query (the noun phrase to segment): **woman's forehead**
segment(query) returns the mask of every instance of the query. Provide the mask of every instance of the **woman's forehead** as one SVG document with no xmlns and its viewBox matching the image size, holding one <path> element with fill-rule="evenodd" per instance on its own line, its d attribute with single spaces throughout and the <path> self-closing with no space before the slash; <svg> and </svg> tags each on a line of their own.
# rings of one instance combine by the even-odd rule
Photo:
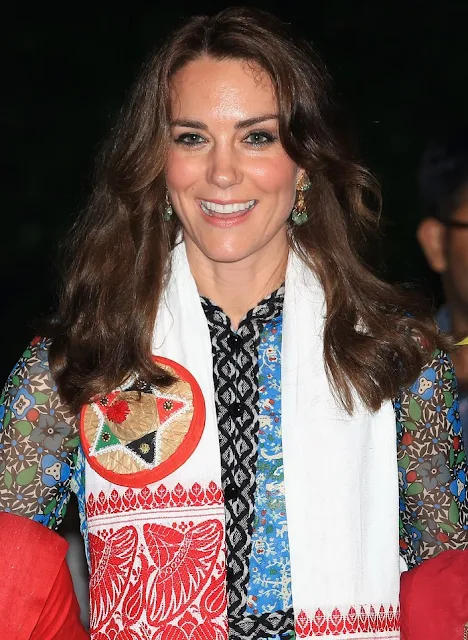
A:
<svg viewBox="0 0 468 640">
<path fill-rule="evenodd" d="M 176 73 L 171 84 L 171 119 L 194 117 L 194 113 L 204 117 L 238 120 L 264 113 L 276 113 L 278 108 L 276 94 L 270 77 L 262 68 L 249 61 L 232 59 L 218 60 L 206 55 L 187 64 Z"/>
</svg>

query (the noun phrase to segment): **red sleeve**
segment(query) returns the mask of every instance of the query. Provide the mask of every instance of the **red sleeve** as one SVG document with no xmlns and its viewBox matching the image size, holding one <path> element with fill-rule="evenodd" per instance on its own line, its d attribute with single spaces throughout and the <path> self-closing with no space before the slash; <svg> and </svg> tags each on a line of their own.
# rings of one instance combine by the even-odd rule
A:
<svg viewBox="0 0 468 640">
<path fill-rule="evenodd" d="M 437 556 L 424 562 L 416 568 L 402 574 L 400 597 L 402 638 L 406 640 L 462 640 L 468 632 L 468 550 L 450 550 L 441 553 Z"/>
<path fill-rule="evenodd" d="M 89 638 L 79 621 L 79 609 L 65 557 L 68 546 L 67 542 L 57 534 L 38 523 L 10 513 L 0 513 L 0 547 L 2 551 L 0 558 L 0 625 L 3 637 L 18 640 L 85 640 Z"/>
<path fill-rule="evenodd" d="M 73 585 L 68 565 L 64 559 L 60 568 L 39 619 L 30 640 L 89 640 L 89 635 L 84 629 L 80 621 L 80 612 L 79 605 L 74 592 Z"/>
</svg>

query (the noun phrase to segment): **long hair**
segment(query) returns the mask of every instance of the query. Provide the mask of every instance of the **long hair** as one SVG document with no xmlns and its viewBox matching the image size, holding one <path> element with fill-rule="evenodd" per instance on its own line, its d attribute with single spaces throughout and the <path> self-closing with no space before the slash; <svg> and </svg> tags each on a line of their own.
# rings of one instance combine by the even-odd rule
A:
<svg viewBox="0 0 468 640">
<path fill-rule="evenodd" d="M 158 306 L 170 265 L 170 255 L 180 226 L 178 220 L 164 221 L 165 189 L 163 173 L 169 140 L 171 78 L 181 67 L 201 56 L 248 61 L 264 69 L 271 78 L 278 100 L 280 137 L 285 150 L 295 163 L 305 169 L 312 183 L 305 199 L 310 218 L 303 226 L 290 228 L 290 244 L 314 270 L 323 285 L 327 307 L 324 335 L 324 359 L 331 384 L 347 411 L 353 411 L 353 388 L 368 408 L 377 409 L 383 400 L 397 396 L 400 387 L 416 378 L 428 353 L 439 340 L 435 326 L 412 296 L 381 281 L 363 264 L 362 253 L 376 227 L 380 206 L 379 188 L 372 176 L 354 157 L 338 124 L 338 111 L 333 100 L 329 76 L 315 51 L 306 43 L 291 37 L 286 26 L 269 14 L 232 7 L 212 17 L 195 17 L 174 33 L 158 52 L 148 60 L 98 158 L 94 189 L 85 212 L 75 225 L 67 250 L 74 257 L 65 275 L 58 313 L 51 327 L 50 365 L 62 398 L 76 411 L 93 397 L 116 387 L 132 372 L 149 382 L 163 386 L 172 382 L 168 374 L 154 363 L 151 356 L 151 341 Z"/>
</svg>

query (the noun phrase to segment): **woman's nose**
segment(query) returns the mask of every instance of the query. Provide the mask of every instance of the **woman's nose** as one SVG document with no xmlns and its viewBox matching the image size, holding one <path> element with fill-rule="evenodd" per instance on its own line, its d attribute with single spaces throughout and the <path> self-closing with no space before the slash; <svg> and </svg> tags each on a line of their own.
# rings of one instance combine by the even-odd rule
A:
<svg viewBox="0 0 468 640">
<path fill-rule="evenodd" d="M 240 182 L 242 173 L 236 153 L 231 147 L 216 148 L 212 151 L 211 160 L 208 172 L 208 180 L 213 184 L 223 189 L 225 189 Z"/>
</svg>

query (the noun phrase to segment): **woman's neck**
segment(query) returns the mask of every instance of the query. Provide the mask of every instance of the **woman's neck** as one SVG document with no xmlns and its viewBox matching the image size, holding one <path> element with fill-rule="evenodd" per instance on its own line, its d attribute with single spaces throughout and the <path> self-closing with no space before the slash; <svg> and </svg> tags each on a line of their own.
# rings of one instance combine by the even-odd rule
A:
<svg viewBox="0 0 468 640">
<path fill-rule="evenodd" d="M 190 240 L 186 245 L 188 261 L 200 295 L 205 296 L 222 309 L 230 319 L 233 329 L 237 329 L 238 325 L 247 312 L 256 306 L 261 300 L 281 286 L 285 279 L 288 254 L 287 244 L 282 251 L 268 252 L 258 252 L 254 255 L 235 262 L 215 262 L 203 254 Z"/>
</svg>

